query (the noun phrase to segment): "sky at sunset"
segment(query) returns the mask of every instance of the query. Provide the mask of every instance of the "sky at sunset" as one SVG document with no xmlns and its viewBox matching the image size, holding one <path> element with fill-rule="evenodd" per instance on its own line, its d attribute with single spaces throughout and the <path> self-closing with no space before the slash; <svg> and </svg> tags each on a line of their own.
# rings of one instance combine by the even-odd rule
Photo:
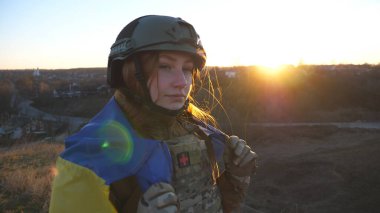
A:
<svg viewBox="0 0 380 213">
<path fill-rule="evenodd" d="M 168 15 L 183 18 L 194 26 L 200 36 L 208 56 L 207 66 L 259 65 L 274 66 L 282 64 L 328 64 L 351 63 L 358 64 L 367 63 L 376 64 L 380 63 L 380 0 L 318 0 L 314 1 L 304 0 L 236 0 L 232 1 L 216 0 L 163 0 L 159 1 L 147 0 L 115 0 L 109 1 L 91 0 L 62 0 L 58 1 L 48 0 L 0 0 L 0 69 L 30 69 L 34 68 L 49 69 L 87 67 L 106 67 L 110 48 L 120 30 L 131 21 L 140 16 L 151 14 Z"/>
</svg>

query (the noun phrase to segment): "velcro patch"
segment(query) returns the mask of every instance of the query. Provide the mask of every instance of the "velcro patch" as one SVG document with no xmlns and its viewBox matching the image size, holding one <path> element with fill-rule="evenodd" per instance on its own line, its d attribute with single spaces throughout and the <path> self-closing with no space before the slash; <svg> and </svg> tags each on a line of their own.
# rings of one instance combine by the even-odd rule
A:
<svg viewBox="0 0 380 213">
<path fill-rule="evenodd" d="M 180 152 L 182 153 L 178 153 L 177 156 L 178 167 L 181 168 L 187 167 L 190 166 L 190 159 L 189 152 Z"/>
</svg>

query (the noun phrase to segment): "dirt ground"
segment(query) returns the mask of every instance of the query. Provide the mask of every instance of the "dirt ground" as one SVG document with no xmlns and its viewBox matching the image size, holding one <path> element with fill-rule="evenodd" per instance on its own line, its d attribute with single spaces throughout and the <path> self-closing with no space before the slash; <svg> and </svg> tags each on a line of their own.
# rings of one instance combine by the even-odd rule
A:
<svg viewBox="0 0 380 213">
<path fill-rule="evenodd" d="M 248 136 L 249 140 L 259 156 L 257 173 L 253 177 L 244 208 L 244 212 L 279 212 L 286 213 L 295 212 L 299 213 L 328 212 L 379 212 L 380 206 L 380 130 L 346 129 L 341 129 L 334 127 L 278 127 L 262 128 L 257 127 L 251 130 Z"/>
</svg>

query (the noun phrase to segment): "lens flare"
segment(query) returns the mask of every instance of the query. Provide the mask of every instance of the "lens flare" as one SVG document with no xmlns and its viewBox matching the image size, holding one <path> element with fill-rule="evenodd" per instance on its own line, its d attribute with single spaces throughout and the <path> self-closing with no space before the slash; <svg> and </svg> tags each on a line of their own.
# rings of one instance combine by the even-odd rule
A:
<svg viewBox="0 0 380 213">
<path fill-rule="evenodd" d="M 100 145 L 101 149 L 105 152 L 107 156 L 115 162 L 120 163 L 124 163 L 128 162 L 131 158 L 133 153 L 134 146 L 133 139 L 129 130 L 120 123 L 116 121 L 109 121 L 104 123 L 102 127 L 100 128 L 98 133 L 104 140 Z"/>
<path fill-rule="evenodd" d="M 108 148 L 110 144 L 109 143 L 107 140 L 105 141 L 101 144 L 101 146 L 103 149 Z"/>
</svg>

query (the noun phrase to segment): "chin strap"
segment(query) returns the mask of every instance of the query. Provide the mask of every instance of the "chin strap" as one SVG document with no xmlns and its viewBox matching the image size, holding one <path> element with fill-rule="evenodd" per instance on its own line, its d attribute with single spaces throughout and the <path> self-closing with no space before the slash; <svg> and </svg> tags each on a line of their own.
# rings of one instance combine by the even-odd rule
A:
<svg viewBox="0 0 380 213">
<path fill-rule="evenodd" d="M 149 109 L 166 115 L 172 116 L 176 116 L 182 113 L 188 108 L 189 104 L 189 99 L 186 99 L 186 100 L 184 104 L 180 109 L 176 110 L 172 110 L 159 106 L 152 101 L 149 90 L 147 86 L 147 81 L 142 71 L 141 63 L 140 62 L 137 56 L 136 55 L 133 59 L 135 67 L 135 76 L 141 86 L 142 87 L 145 98 L 137 95 L 132 91 L 124 85 L 124 87 L 119 88 L 120 90 L 124 95 L 137 103 L 144 105 Z"/>
</svg>

